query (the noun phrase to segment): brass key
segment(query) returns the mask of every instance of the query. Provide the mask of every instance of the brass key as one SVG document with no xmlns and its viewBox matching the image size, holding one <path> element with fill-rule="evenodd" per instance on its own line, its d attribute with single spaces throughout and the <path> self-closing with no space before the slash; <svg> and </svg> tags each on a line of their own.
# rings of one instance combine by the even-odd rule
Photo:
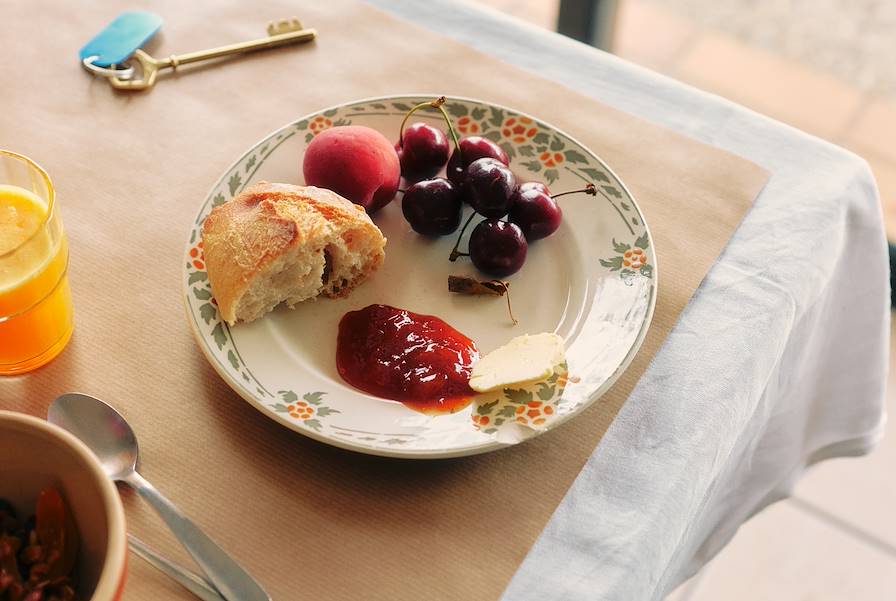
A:
<svg viewBox="0 0 896 601">
<path fill-rule="evenodd" d="M 136 61 L 142 69 L 142 73 L 136 77 L 129 78 L 113 77 L 108 79 L 114 88 L 125 90 L 143 90 L 154 86 L 159 71 L 169 68 L 175 70 L 182 65 L 230 55 L 239 54 L 295 43 L 311 41 L 317 36 L 316 29 L 304 29 L 298 19 L 294 19 L 270 23 L 267 29 L 269 36 L 255 40 L 228 45 L 212 49 L 179 55 L 173 55 L 164 59 L 156 59 L 139 49 L 134 54 L 131 60 Z"/>
</svg>

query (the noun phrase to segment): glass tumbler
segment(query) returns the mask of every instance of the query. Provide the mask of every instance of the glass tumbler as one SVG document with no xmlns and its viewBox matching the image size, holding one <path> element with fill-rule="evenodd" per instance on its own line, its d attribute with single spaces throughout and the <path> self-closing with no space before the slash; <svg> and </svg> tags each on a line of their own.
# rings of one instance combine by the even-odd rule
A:
<svg viewBox="0 0 896 601">
<path fill-rule="evenodd" d="M 67 278 L 68 246 L 51 181 L 43 169 L 26 156 L 0 149 L 0 375 L 20 374 L 37 368 L 49 362 L 63 350 L 71 335 L 73 327 L 71 294 Z"/>
</svg>

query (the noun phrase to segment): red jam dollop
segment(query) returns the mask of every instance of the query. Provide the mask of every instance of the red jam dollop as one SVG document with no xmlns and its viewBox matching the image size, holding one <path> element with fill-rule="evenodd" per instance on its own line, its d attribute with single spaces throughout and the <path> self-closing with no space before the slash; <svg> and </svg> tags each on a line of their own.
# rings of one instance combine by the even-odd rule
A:
<svg viewBox="0 0 896 601">
<path fill-rule="evenodd" d="M 401 402 L 412 408 L 425 413 L 451 413 L 468 405 L 475 393 L 468 385 L 473 363 L 479 358 L 479 352 L 471 340 L 437 317 L 419 314 L 385 305 L 374 304 L 360 310 L 349 312 L 340 320 L 337 344 L 337 368 L 341 377 L 356 388 L 377 396 Z"/>
</svg>

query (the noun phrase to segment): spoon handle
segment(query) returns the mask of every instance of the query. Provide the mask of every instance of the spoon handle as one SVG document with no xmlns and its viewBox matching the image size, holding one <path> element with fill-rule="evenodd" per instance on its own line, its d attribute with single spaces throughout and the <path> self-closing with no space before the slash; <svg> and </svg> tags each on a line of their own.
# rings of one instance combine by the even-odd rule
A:
<svg viewBox="0 0 896 601">
<path fill-rule="evenodd" d="M 152 505 L 223 597 L 229 601 L 271 601 L 269 596 L 256 581 L 209 537 L 145 479 L 136 472 L 132 472 L 124 481 L 131 486 Z"/>
<path fill-rule="evenodd" d="M 131 550 L 138 556 L 179 583 L 188 590 L 204 601 L 222 601 L 223 598 L 211 584 L 198 574 L 184 568 L 161 555 L 138 538 L 128 532 L 128 540 Z"/>
</svg>

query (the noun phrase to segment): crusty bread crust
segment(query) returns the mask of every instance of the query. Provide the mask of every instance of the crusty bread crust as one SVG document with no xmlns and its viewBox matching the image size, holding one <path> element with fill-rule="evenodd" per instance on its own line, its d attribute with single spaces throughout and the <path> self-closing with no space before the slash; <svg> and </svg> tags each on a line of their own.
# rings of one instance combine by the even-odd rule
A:
<svg viewBox="0 0 896 601">
<path fill-rule="evenodd" d="M 320 282 L 319 288 L 307 298 L 321 293 L 331 296 L 343 296 L 369 276 L 384 260 L 385 238 L 363 208 L 327 189 L 263 182 L 255 184 L 230 201 L 213 209 L 203 224 L 204 253 L 210 284 L 222 316 L 231 325 L 239 321 L 255 319 L 258 315 L 240 314 L 240 302 L 255 280 L 264 274 L 274 264 L 299 247 L 305 247 L 327 277 L 331 259 L 324 250 L 336 241 L 346 250 L 344 259 L 358 263 L 350 278 L 343 277 L 340 282 Z M 302 299 L 282 297 L 278 301 L 288 300 L 292 304 Z M 325 257 L 327 265 L 321 268 Z"/>
</svg>

